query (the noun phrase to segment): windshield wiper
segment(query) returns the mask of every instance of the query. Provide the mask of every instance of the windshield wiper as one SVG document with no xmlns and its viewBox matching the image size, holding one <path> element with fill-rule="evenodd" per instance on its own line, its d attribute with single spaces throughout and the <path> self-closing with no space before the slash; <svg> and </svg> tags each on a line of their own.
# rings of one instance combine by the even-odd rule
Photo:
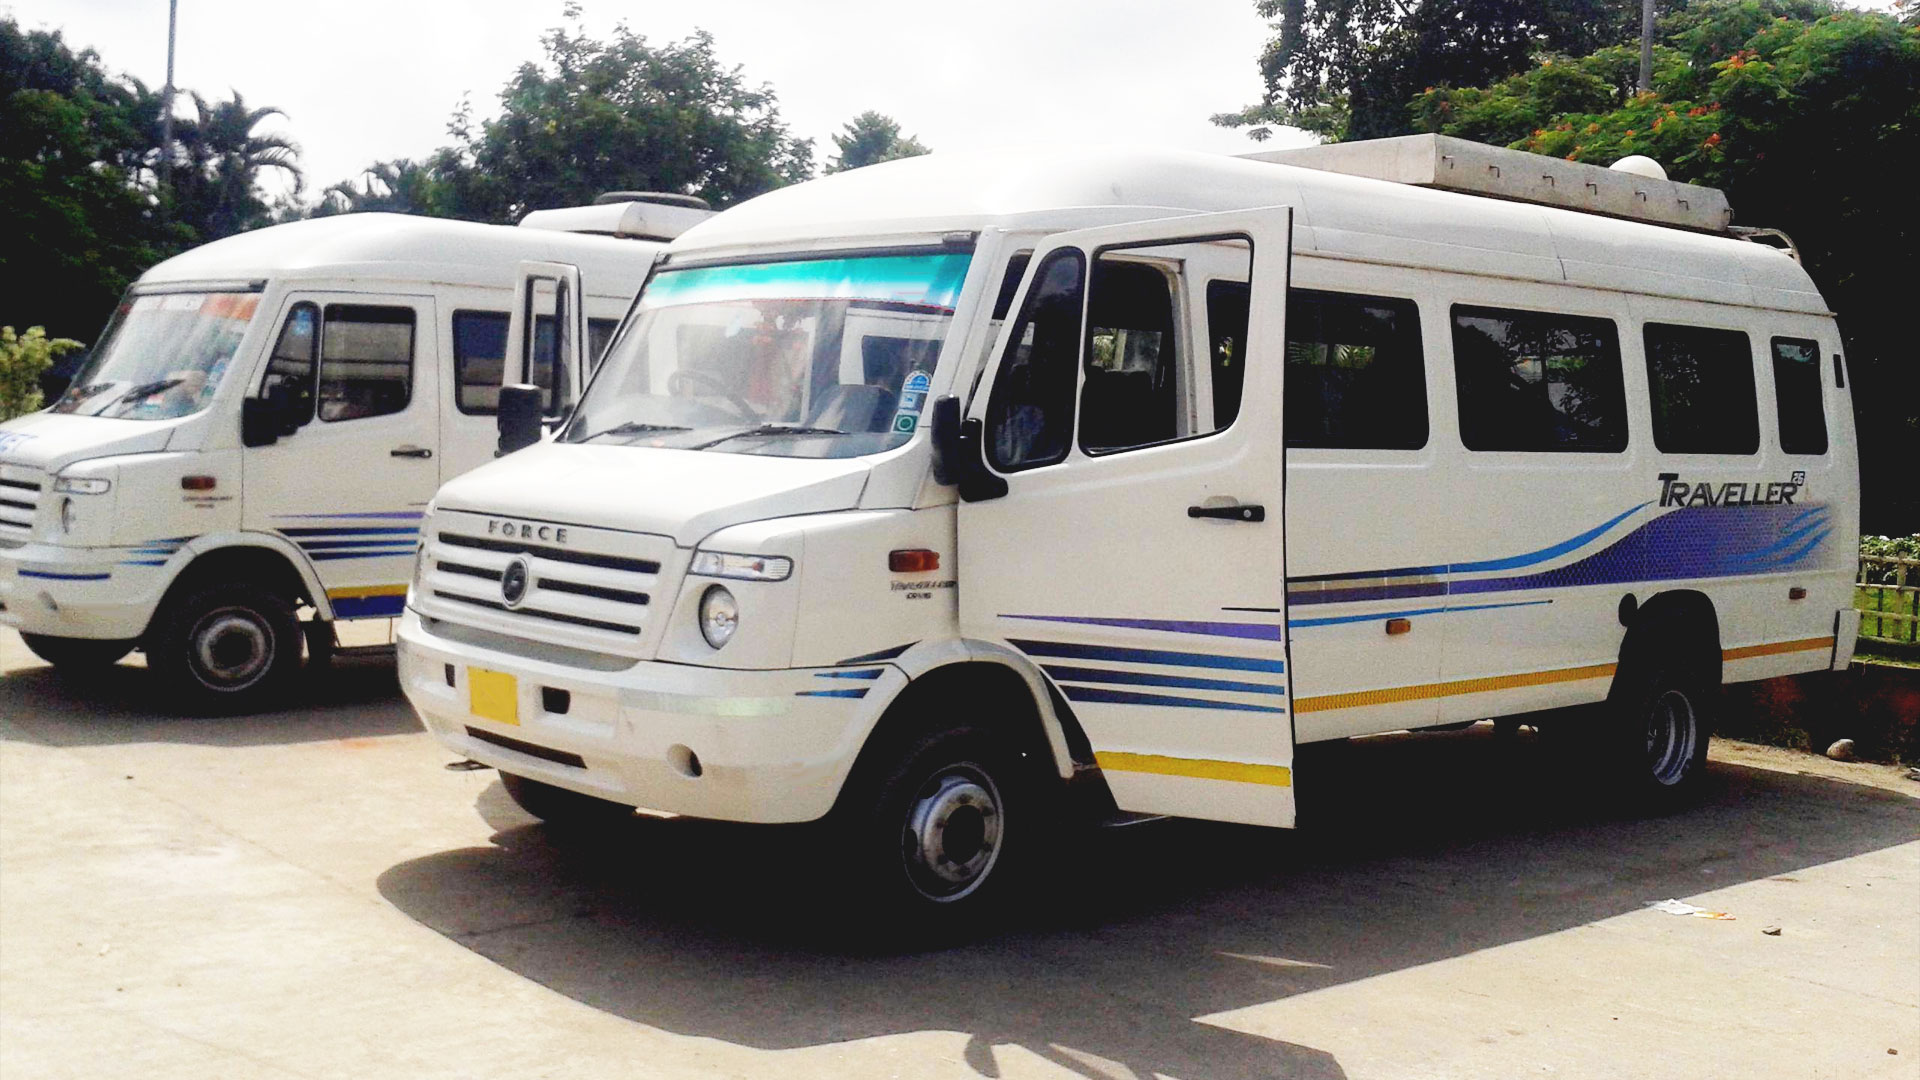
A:
<svg viewBox="0 0 1920 1080">
<path fill-rule="evenodd" d="M 635 435 L 654 433 L 681 432 L 693 430 L 687 426 L 638 422 L 626 422 L 572 441 L 581 442 L 590 441 L 604 436 Z"/>
<path fill-rule="evenodd" d="M 760 436 L 795 435 L 844 435 L 848 432 L 836 428 L 780 423 L 764 423 L 755 427 L 734 432 L 713 440 L 686 448 L 693 450 L 703 450 L 737 438 Z"/>
</svg>

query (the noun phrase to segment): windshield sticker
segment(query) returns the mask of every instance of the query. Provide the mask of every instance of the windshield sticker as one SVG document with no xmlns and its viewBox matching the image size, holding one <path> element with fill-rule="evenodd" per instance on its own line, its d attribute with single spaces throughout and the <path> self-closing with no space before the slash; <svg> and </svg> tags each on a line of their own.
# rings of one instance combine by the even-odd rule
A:
<svg viewBox="0 0 1920 1080">
<path fill-rule="evenodd" d="M 893 432 L 901 434 L 910 434 L 916 429 L 919 416 L 924 407 L 926 397 L 931 385 L 931 375 L 925 371 L 913 371 L 902 384 L 898 404 L 890 427 Z"/>
<path fill-rule="evenodd" d="M 641 309 L 741 300 L 855 300 L 903 304 L 950 312 L 957 300 L 971 260 L 970 252 L 809 260 L 761 264 L 720 266 L 663 272 L 647 287 L 641 298 Z"/>
</svg>

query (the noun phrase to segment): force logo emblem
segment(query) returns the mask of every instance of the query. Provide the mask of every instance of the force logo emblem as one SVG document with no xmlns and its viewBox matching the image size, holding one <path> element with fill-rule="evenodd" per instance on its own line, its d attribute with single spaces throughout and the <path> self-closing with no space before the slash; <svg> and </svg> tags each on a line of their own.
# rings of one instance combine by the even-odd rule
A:
<svg viewBox="0 0 1920 1080">
<path fill-rule="evenodd" d="M 511 609 L 517 607 L 525 597 L 530 581 L 530 565 L 527 559 L 523 556 L 513 560 L 503 571 L 501 579 L 501 593 L 506 606 Z"/>
</svg>

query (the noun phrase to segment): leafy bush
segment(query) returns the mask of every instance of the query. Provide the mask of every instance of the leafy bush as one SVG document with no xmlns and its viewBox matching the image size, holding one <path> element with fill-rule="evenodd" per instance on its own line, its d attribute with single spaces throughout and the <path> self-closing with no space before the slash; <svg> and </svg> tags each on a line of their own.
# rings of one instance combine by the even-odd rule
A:
<svg viewBox="0 0 1920 1080">
<path fill-rule="evenodd" d="M 0 422 L 39 409 L 42 405 L 37 379 L 61 356 L 82 347 L 82 343 L 69 339 L 48 337 L 43 327 L 35 326 L 18 335 L 12 326 L 0 327 Z"/>
<path fill-rule="evenodd" d="M 1920 559 L 1920 534 L 1903 537 L 1894 537 L 1867 535 L 1860 537 L 1860 554 L 1864 557 Z M 1896 584 L 1897 567 L 1889 566 L 1866 567 L 1861 580 L 1863 584 L 1875 584 L 1892 585 Z M 1910 567 L 1907 576 L 1907 584 L 1920 586 L 1920 571 Z"/>
</svg>

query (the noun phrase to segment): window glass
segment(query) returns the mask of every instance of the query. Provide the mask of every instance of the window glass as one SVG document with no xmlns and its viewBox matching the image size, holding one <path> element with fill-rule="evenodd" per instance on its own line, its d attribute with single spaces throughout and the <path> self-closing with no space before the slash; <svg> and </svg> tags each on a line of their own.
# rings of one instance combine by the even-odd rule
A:
<svg viewBox="0 0 1920 1080">
<path fill-rule="evenodd" d="M 1424 370 L 1417 309 L 1410 300 L 1293 289 L 1288 298 L 1286 367 L 1284 388 L 1285 440 L 1290 448 L 1417 449 L 1426 445 L 1429 431 Z"/>
<path fill-rule="evenodd" d="M 1208 283 L 1206 294 L 1214 428 L 1221 429 L 1230 425 L 1237 416 L 1242 398 L 1245 370 L 1245 346 L 1248 329 L 1250 302 L 1250 285 L 1245 282 L 1216 280 Z"/>
<path fill-rule="evenodd" d="M 1172 289 L 1168 274 L 1157 265 L 1102 255 L 1094 265 L 1088 307 L 1088 339 L 1080 404 L 1080 438 L 1082 447 L 1091 454 L 1161 443 L 1179 437 L 1180 386 Z"/>
<path fill-rule="evenodd" d="M 1083 290 L 1084 262 L 1078 250 L 1064 248 L 1049 255 L 1037 273 L 992 386 L 986 418 L 986 437 L 993 465 L 1009 472 L 1058 462 L 1066 455 L 1072 434 Z"/>
<path fill-rule="evenodd" d="M 466 414 L 496 414 L 502 379 L 509 315 L 504 312 L 478 311 L 456 311 L 452 318 L 458 409 Z M 535 335 L 534 384 L 543 390 L 545 411 L 552 412 L 552 368 L 555 347 L 552 316 L 536 316 Z M 589 352 L 592 367 L 597 367 L 619 323 L 616 319 L 588 319 Z"/>
<path fill-rule="evenodd" d="M 1626 412 L 1616 330 L 1612 320 L 1458 305 L 1452 311 L 1452 328 L 1462 441 L 1468 449 L 1483 451 L 1620 452 L 1627 446 Z"/>
<path fill-rule="evenodd" d="M 1819 345 L 1814 341 L 1802 339 L 1773 338 L 1771 344 L 1781 450 L 1790 454 L 1824 454 L 1829 447 L 1825 422 Z"/>
<path fill-rule="evenodd" d="M 1751 345 L 1744 331 L 1648 323 L 1643 332 L 1649 382 L 1655 447 L 1668 453 L 1754 454 L 1758 452 L 1759 440 Z"/>
<path fill-rule="evenodd" d="M 321 344 L 318 416 L 324 421 L 341 421 L 393 414 L 405 409 L 410 398 L 415 320 L 414 310 L 407 307 L 331 304 L 326 307 Z"/>
<path fill-rule="evenodd" d="M 317 306 L 310 302 L 301 302 L 290 311 L 270 356 L 261 389 L 263 398 L 282 386 L 292 404 L 291 416 L 301 425 L 313 419 L 320 326 L 320 315 Z"/>
<path fill-rule="evenodd" d="M 114 314 L 100 340 L 64 395 L 52 407 L 52 412 L 135 420 L 161 420 L 188 416 L 207 408 L 231 366 L 259 304 L 259 293 L 190 293 L 130 294 Z"/>
</svg>

